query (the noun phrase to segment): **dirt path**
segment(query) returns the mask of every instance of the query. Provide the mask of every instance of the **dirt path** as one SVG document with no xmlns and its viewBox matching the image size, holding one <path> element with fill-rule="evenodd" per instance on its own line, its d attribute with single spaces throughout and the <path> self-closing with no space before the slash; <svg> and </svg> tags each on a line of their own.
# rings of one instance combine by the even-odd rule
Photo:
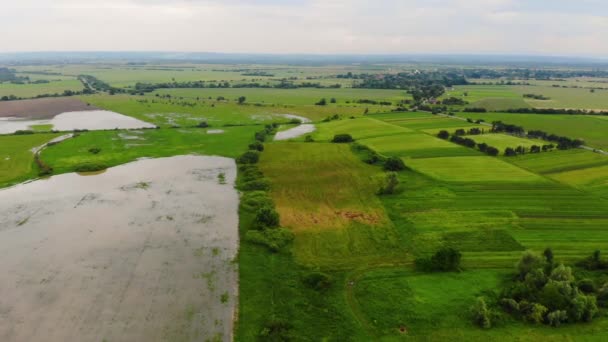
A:
<svg viewBox="0 0 608 342">
<path fill-rule="evenodd" d="M 109 169 L 100 175 L 85 177 L 72 173 L 0 190 L 0 293 L 0 341 L 182 341 L 231 340 L 237 293 L 237 270 L 234 262 L 238 245 L 238 195 L 233 186 L 236 175 L 234 160 L 217 157 L 182 156 L 169 158 L 144 160 Z M 220 184 L 218 177 L 223 172 L 227 184 Z"/>
</svg>

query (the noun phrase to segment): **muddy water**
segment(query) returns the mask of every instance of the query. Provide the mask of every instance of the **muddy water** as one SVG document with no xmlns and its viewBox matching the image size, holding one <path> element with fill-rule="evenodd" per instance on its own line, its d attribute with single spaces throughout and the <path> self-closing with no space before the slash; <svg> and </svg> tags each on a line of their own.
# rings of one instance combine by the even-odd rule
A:
<svg viewBox="0 0 608 342">
<path fill-rule="evenodd" d="M 83 177 L 76 174 L 61 175 L 17 186 L 0 191 L 0 341 L 124 341 L 203 340 L 218 337 L 230 341 L 237 290 L 236 266 L 232 262 L 236 254 L 238 239 L 238 196 L 233 186 L 236 174 L 234 160 L 217 157 L 181 156 L 169 158 L 142 160 L 110 169 L 99 175 Z M 219 184 L 218 175 L 225 174 L 226 184 Z"/>
<path fill-rule="evenodd" d="M 283 114 L 284 117 L 291 119 L 298 119 L 303 123 L 296 127 L 283 131 L 276 133 L 274 140 L 276 141 L 287 140 L 299 137 L 305 134 L 311 133 L 315 131 L 315 126 L 309 122 L 312 122 L 307 118 L 295 115 L 287 114 Z"/>
<path fill-rule="evenodd" d="M 44 125 L 49 124 L 54 125 L 52 129 L 62 131 L 69 131 L 77 129 L 100 130 L 120 128 L 120 129 L 153 128 L 157 126 L 128 116 L 113 112 L 102 110 L 91 110 L 89 111 L 82 111 L 62 113 L 49 120 L 22 120 L 18 118 L 0 118 L 0 134 L 7 134 L 12 133 L 18 130 L 28 130 L 33 125 Z"/>
</svg>

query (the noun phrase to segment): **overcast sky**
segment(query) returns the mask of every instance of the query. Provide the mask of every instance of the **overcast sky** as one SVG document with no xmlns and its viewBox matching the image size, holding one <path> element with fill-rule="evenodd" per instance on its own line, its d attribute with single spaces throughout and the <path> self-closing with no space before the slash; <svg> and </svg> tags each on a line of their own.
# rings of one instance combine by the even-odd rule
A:
<svg viewBox="0 0 608 342">
<path fill-rule="evenodd" d="M 1 52 L 32 51 L 167 51 L 277 53 L 478 53 L 566 55 L 608 57 L 608 2 L 603 0 L 298 0 L 3 0 L 0 12 Z"/>
</svg>

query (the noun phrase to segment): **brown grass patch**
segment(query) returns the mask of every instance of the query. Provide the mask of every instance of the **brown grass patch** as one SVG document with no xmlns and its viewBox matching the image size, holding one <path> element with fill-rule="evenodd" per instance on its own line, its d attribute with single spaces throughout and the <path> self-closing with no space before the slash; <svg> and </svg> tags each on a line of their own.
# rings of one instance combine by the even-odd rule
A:
<svg viewBox="0 0 608 342">
<path fill-rule="evenodd" d="M 99 108 L 90 105 L 74 97 L 59 97 L 57 98 L 47 98 L 12 101 L 4 101 L 0 102 L 0 117 L 15 117 L 33 119 L 50 119 L 62 113 L 77 111 L 95 110 Z"/>
</svg>

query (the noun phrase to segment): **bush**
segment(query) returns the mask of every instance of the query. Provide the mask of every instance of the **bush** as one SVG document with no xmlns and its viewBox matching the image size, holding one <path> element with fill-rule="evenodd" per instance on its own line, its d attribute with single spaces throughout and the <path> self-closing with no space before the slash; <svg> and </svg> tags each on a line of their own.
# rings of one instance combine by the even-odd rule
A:
<svg viewBox="0 0 608 342">
<path fill-rule="evenodd" d="M 279 226 L 280 222 L 280 218 L 278 213 L 273 207 L 269 206 L 265 206 L 258 209 L 255 216 L 254 221 L 254 225 L 257 229 L 274 228 Z"/>
<path fill-rule="evenodd" d="M 255 190 L 253 191 L 248 191 L 244 192 L 241 198 L 241 204 L 247 211 L 254 212 L 260 208 L 268 206 L 272 207 L 273 205 L 272 199 L 271 199 L 266 191 Z"/>
<path fill-rule="evenodd" d="M 197 128 L 208 128 L 209 126 L 209 124 L 205 121 L 203 121 L 196 125 Z"/>
<path fill-rule="evenodd" d="M 82 164 L 78 165 L 74 168 L 76 172 L 94 172 L 103 170 L 107 169 L 107 166 L 102 164 L 90 163 L 84 163 L 86 164 Z"/>
<path fill-rule="evenodd" d="M 256 164 L 259 160 L 259 152 L 255 151 L 247 151 L 237 159 L 237 163 L 242 164 Z"/>
<path fill-rule="evenodd" d="M 583 279 L 578 282 L 577 286 L 579 290 L 587 294 L 594 293 L 596 290 L 594 282 L 590 279 Z"/>
<path fill-rule="evenodd" d="M 294 237 L 293 233 L 289 230 L 284 228 L 273 228 L 275 229 L 253 230 L 248 230 L 245 237 L 247 241 L 256 244 L 261 245 L 266 247 L 273 252 L 277 252 L 281 250 L 288 245 L 293 241 Z"/>
<path fill-rule="evenodd" d="M 378 191 L 378 195 L 385 195 L 394 194 L 398 185 L 399 185 L 399 181 L 396 173 L 392 172 L 386 173 L 386 177 L 382 182 L 380 186 Z"/>
<path fill-rule="evenodd" d="M 259 335 L 260 338 L 265 341 L 289 341 L 293 339 L 290 332 L 292 325 L 286 320 L 278 319 L 274 319 L 265 323 L 264 326 Z"/>
<path fill-rule="evenodd" d="M 248 146 L 250 150 L 253 150 L 261 152 L 264 151 L 264 146 L 262 142 L 256 141 Z"/>
<path fill-rule="evenodd" d="M 96 147 L 92 148 L 91 148 L 87 151 L 93 154 L 97 154 L 101 152 L 101 149 Z"/>
<path fill-rule="evenodd" d="M 560 326 L 562 322 L 566 322 L 568 318 L 566 311 L 562 310 L 551 311 L 547 316 L 547 320 L 548 324 L 554 327 L 556 327 Z"/>
<path fill-rule="evenodd" d="M 305 142 L 314 142 L 314 140 L 312 136 L 310 135 L 306 135 L 305 138 Z"/>
<path fill-rule="evenodd" d="M 444 130 L 441 130 L 437 135 L 439 138 L 444 139 L 448 139 L 450 135 L 448 131 Z"/>
<path fill-rule="evenodd" d="M 387 171 L 394 171 L 392 172 L 399 171 L 407 169 L 404 163 L 404 161 L 397 157 L 390 157 L 385 161 L 384 166 L 384 170 Z"/>
<path fill-rule="evenodd" d="M 266 191 L 270 190 L 270 184 L 268 180 L 264 179 L 256 179 L 254 180 L 249 181 L 242 183 L 242 185 L 238 188 L 243 191 Z"/>
<path fill-rule="evenodd" d="M 320 272 L 311 272 L 302 278 L 303 283 L 308 287 L 318 291 L 322 291 L 326 290 L 331 287 L 332 283 L 330 276 L 324 273 Z"/>
<path fill-rule="evenodd" d="M 422 271 L 438 271 L 442 272 L 455 271 L 460 271 L 461 253 L 457 250 L 450 247 L 442 247 L 430 258 L 419 258 L 415 260 L 415 264 L 416 268 Z"/>
<path fill-rule="evenodd" d="M 354 140 L 350 134 L 336 134 L 332 140 L 333 143 L 349 143 L 354 141 Z"/>
<path fill-rule="evenodd" d="M 475 304 L 471 307 L 471 311 L 473 316 L 473 320 L 475 324 L 485 329 L 489 329 L 492 325 L 491 318 L 491 313 L 487 306 L 487 305 L 483 297 L 477 297 Z"/>
</svg>

